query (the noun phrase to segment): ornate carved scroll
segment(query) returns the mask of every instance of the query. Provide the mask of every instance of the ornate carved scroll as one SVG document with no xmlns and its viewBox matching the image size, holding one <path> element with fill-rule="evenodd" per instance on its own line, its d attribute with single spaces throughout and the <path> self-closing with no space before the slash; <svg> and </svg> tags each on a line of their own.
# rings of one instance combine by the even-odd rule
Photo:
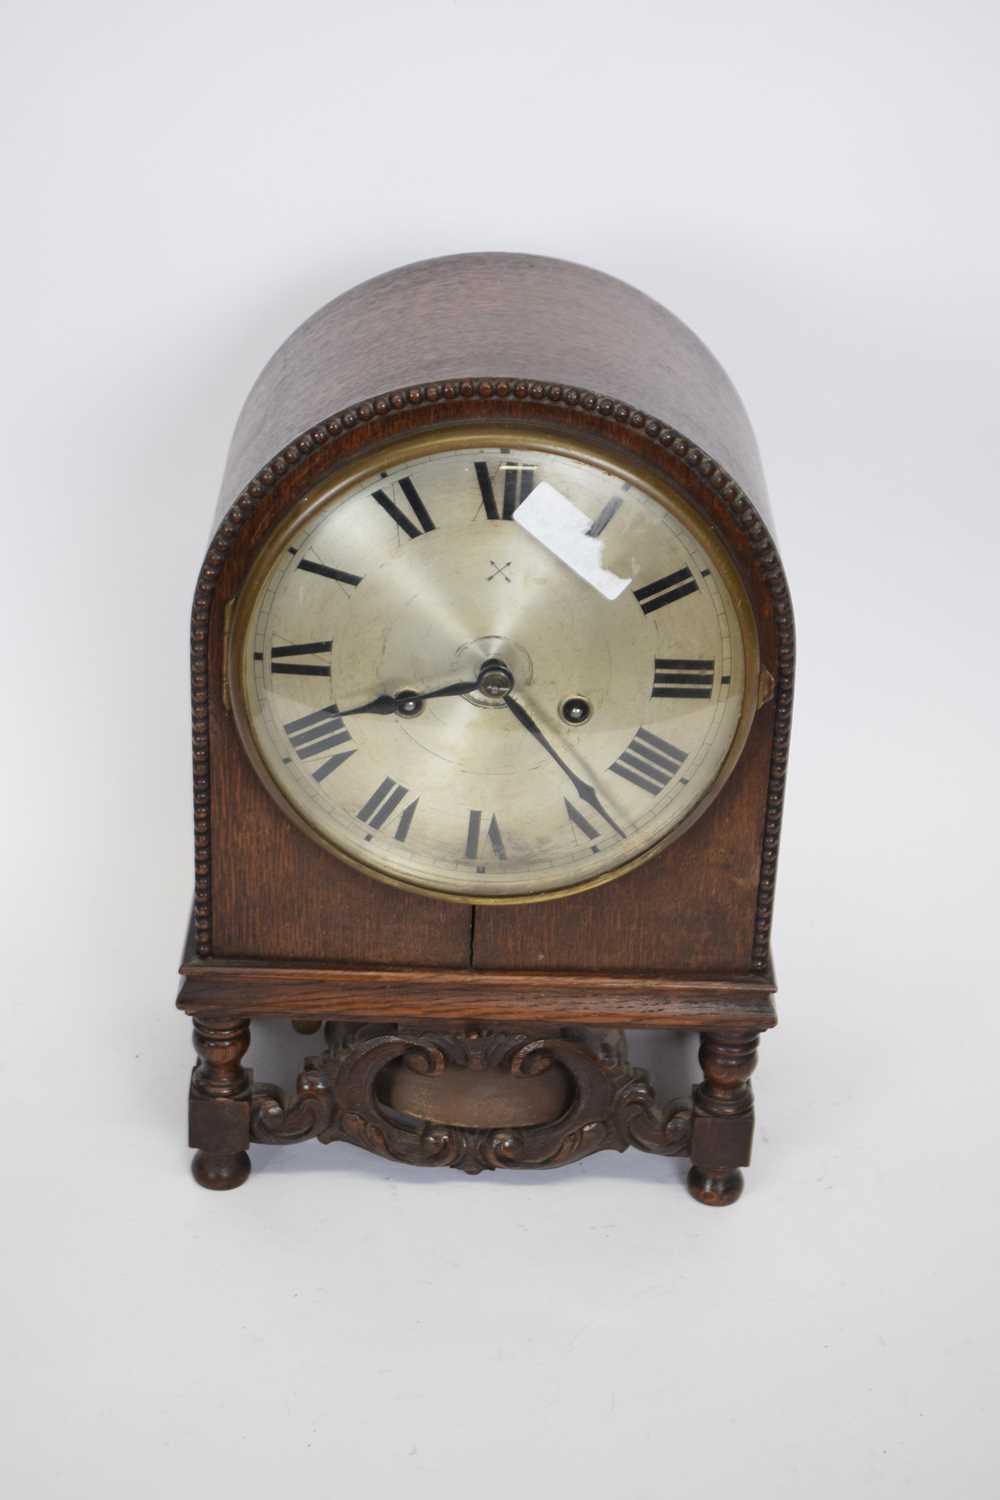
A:
<svg viewBox="0 0 1000 1500">
<path fill-rule="evenodd" d="M 604 1149 L 622 1151 L 631 1145 L 662 1155 L 686 1155 L 690 1139 L 691 1109 L 681 1102 L 659 1107 L 645 1073 L 629 1064 L 617 1033 L 582 1033 L 565 1030 L 550 1035 L 472 1028 L 459 1032 L 427 1031 L 419 1027 L 327 1024 L 328 1051 L 306 1061 L 294 1094 L 287 1098 L 271 1084 L 255 1088 L 251 1116 L 252 1139 L 278 1144 L 316 1137 L 324 1143 L 343 1141 L 406 1164 L 456 1167 L 470 1173 L 499 1168 L 539 1168 L 563 1165 Z M 431 1075 L 453 1068 L 531 1076 L 560 1065 L 570 1079 L 569 1103 L 557 1119 L 542 1124 L 480 1128 L 440 1123 L 401 1114 L 386 1101 L 386 1070 L 400 1059 L 411 1069 Z"/>
</svg>

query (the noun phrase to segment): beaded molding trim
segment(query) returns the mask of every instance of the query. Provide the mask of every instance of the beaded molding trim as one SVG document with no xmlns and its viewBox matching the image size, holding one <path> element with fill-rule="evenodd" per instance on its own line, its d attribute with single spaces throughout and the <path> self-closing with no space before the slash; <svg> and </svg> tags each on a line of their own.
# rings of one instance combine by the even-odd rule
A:
<svg viewBox="0 0 1000 1500">
<path fill-rule="evenodd" d="M 755 552 L 755 565 L 772 597 L 778 645 L 775 691 L 775 721 L 751 963 L 754 972 L 768 969 L 777 856 L 780 835 L 792 706 L 795 650 L 793 614 L 786 580 L 772 537 L 749 497 L 718 463 L 674 428 L 641 411 L 613 399 L 578 388 L 518 379 L 476 378 L 417 385 L 387 393 L 340 412 L 297 438 L 258 472 L 237 497 L 221 521 L 200 572 L 193 603 L 191 633 L 195 867 L 194 929 L 197 955 L 209 958 L 212 948 L 208 644 L 210 610 L 217 579 L 238 530 L 269 490 L 315 450 L 333 442 L 343 433 L 366 424 L 376 428 L 382 418 L 408 408 L 461 399 L 522 400 L 581 409 L 603 418 L 612 435 L 620 427 L 639 430 L 668 449 L 718 493 Z"/>
</svg>

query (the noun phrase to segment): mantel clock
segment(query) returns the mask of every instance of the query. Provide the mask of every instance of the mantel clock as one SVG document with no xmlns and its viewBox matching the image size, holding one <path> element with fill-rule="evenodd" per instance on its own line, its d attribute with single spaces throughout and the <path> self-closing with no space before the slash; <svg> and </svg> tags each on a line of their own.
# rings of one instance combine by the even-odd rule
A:
<svg viewBox="0 0 1000 1500">
<path fill-rule="evenodd" d="M 196 587 L 192 631 L 196 875 L 194 909 L 179 1000 L 196 1027 L 189 1122 L 196 1180 L 218 1190 L 247 1179 L 250 1142 L 346 1141 L 406 1163 L 481 1168 L 558 1166 L 607 1147 L 690 1157 L 689 1190 L 709 1205 L 736 1200 L 754 1124 L 750 1083 L 759 1033 L 775 1023 L 769 935 L 792 694 L 793 620 L 752 431 L 734 388 L 706 348 L 671 314 L 626 284 L 575 264 L 518 254 L 472 254 L 414 264 L 373 279 L 324 307 L 286 341 L 253 387 L 233 436 L 213 539 Z M 698 1030 L 703 1074 L 689 1101 L 662 1102 L 628 1056 L 622 1032 L 635 1027 Z M 253 1017 L 277 1014 L 326 1040 L 289 1091 L 254 1082 L 243 1062 Z"/>
</svg>

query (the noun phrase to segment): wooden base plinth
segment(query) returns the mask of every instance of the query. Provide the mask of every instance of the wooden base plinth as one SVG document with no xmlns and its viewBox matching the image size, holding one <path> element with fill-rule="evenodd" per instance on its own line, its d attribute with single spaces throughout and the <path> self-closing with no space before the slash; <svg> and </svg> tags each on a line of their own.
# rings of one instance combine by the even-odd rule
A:
<svg viewBox="0 0 1000 1500">
<path fill-rule="evenodd" d="M 195 1043 L 200 1059 L 191 1080 L 190 1126 L 195 1181 L 212 1190 L 227 1190 L 245 1183 L 250 1171 L 249 1143 L 289 1144 L 314 1138 L 324 1143 L 345 1142 L 409 1165 L 452 1166 L 471 1173 L 502 1168 L 549 1168 L 568 1164 L 598 1151 L 637 1148 L 654 1154 L 690 1157 L 689 1192 L 710 1207 L 732 1204 L 740 1195 L 752 1137 L 754 1108 L 748 1079 L 756 1061 L 757 1033 L 746 1028 L 703 1031 L 699 1055 L 705 1076 L 690 1100 L 658 1104 L 646 1073 L 629 1063 L 621 1031 L 564 1027 L 511 1029 L 472 1024 L 430 1029 L 413 1023 L 327 1021 L 324 1053 L 306 1060 L 292 1093 L 266 1083 L 255 1086 L 241 1061 L 251 1039 L 249 1020 L 215 1016 L 195 1017 Z"/>
<path fill-rule="evenodd" d="M 443 1028 L 466 1022 L 509 1027 L 531 1026 L 661 1029 L 766 1031 L 777 1023 L 773 1000 L 775 982 L 770 972 L 729 976 L 575 972 L 321 967 L 310 963 L 198 958 L 191 932 L 181 970 L 183 981 L 177 999 L 178 1008 L 193 1016 L 236 1017 L 287 1015 L 297 1031 L 308 1034 L 333 1014 L 343 1020 L 415 1023 L 426 1027 Z"/>
<path fill-rule="evenodd" d="M 250 1142 L 288 1144 L 309 1139 L 346 1142 L 409 1165 L 449 1165 L 471 1173 L 500 1168 L 547 1168 L 564 1165 L 601 1150 L 638 1149 L 690 1159 L 689 1190 L 701 1202 L 718 1207 L 737 1201 L 750 1155 L 753 1126 L 752 1074 L 759 1034 L 776 1023 L 771 973 L 727 977 L 564 973 L 534 974 L 460 970 L 356 970 L 196 957 L 191 934 L 177 1006 L 193 1016 L 197 1058 L 190 1089 L 190 1143 L 196 1150 L 194 1177 L 213 1191 L 238 1186 L 248 1178 Z M 689 1100 L 658 1103 L 646 1074 L 627 1061 L 621 1027 L 700 1033 L 702 1078 Z M 254 1081 L 241 1061 L 249 1045 L 252 1016 L 286 1016 L 303 1035 L 325 1030 L 325 1051 L 306 1059 L 293 1091 Z"/>
</svg>

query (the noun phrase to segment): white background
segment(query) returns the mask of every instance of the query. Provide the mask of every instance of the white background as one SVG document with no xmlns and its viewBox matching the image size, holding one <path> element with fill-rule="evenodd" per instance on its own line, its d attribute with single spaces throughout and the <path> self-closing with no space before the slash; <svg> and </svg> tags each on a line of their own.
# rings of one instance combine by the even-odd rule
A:
<svg viewBox="0 0 1000 1500">
<path fill-rule="evenodd" d="M 997 1016 L 997 9 L 981 3 L 453 3 L 10 1 L 4 12 L 4 571 L 6 788 L 3 1086 L 3 1414 L 0 1475 L 18 1498 L 340 1493 L 426 1497 L 736 1493 L 753 1498 L 996 1494 Z M 247 1187 L 215 1196 L 193 1186 L 183 1134 L 189 1026 L 171 1007 L 191 884 L 186 633 L 189 601 L 236 412 L 260 367 L 291 329 L 332 295 L 396 263 L 472 248 L 529 250 L 581 260 L 629 280 L 680 313 L 721 357 L 745 398 L 760 439 L 800 625 L 800 679 L 775 934 L 781 1027 L 762 1044 L 757 1151 L 742 1203 L 715 1213 L 687 1198 L 677 1164 L 609 1155 L 544 1178 L 409 1173 L 342 1147 L 257 1150 Z M 249 1060 L 290 1082 L 301 1039 L 265 1025 Z M 694 1061 L 663 1043 L 659 1055 L 681 1075 Z"/>
</svg>

